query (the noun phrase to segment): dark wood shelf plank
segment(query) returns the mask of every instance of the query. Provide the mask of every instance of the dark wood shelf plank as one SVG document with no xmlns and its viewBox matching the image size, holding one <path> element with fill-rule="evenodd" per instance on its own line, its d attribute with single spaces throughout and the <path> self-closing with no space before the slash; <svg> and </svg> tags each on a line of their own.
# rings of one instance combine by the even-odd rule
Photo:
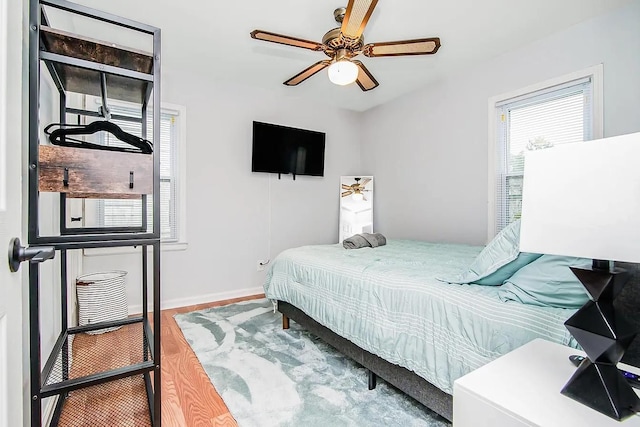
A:
<svg viewBox="0 0 640 427">
<path fill-rule="evenodd" d="M 46 26 L 40 26 L 41 50 L 54 56 L 66 57 L 76 60 L 75 64 L 53 61 L 49 61 L 55 70 L 65 90 L 72 92 L 97 96 L 101 96 L 101 72 L 105 72 L 107 76 L 107 93 L 110 98 L 137 103 L 143 103 L 150 92 L 148 88 L 151 83 L 153 71 L 153 55 L 150 53 L 89 38 L 80 36 Z M 109 67 L 115 67 L 126 71 L 130 74 L 137 73 L 146 76 L 148 80 L 138 79 L 134 77 L 109 73 Z M 92 69 L 80 66 L 81 61 L 88 61 L 99 66 Z"/>
<path fill-rule="evenodd" d="M 62 55 L 126 69 L 142 73 L 149 74 L 153 73 L 153 55 L 147 52 L 73 34 L 46 26 L 40 26 L 40 33 L 43 44 L 46 51 Z"/>
<path fill-rule="evenodd" d="M 39 191 L 48 192 L 71 193 L 72 197 L 95 198 L 137 198 L 144 194 L 153 194 L 153 159 L 152 155 L 85 149 L 81 148 L 46 145 L 39 145 Z M 130 172 L 134 172 L 134 188 L 129 188 Z M 64 186 L 64 168 L 68 169 L 68 185 Z"/>
</svg>

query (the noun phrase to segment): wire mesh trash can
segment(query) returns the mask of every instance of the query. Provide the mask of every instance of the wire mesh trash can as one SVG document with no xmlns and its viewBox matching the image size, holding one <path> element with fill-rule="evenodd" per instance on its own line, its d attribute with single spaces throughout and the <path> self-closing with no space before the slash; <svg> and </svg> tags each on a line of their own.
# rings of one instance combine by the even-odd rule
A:
<svg viewBox="0 0 640 427">
<path fill-rule="evenodd" d="M 82 326 L 107 321 L 120 320 L 126 318 L 128 314 L 125 279 L 127 271 L 112 271 L 108 272 L 101 272 L 82 275 L 77 277 L 76 282 L 76 290 L 78 302 L 78 309 L 79 325 Z M 90 331 L 87 331 L 88 334 L 101 334 L 119 329 L 122 326 L 117 326 Z"/>
</svg>

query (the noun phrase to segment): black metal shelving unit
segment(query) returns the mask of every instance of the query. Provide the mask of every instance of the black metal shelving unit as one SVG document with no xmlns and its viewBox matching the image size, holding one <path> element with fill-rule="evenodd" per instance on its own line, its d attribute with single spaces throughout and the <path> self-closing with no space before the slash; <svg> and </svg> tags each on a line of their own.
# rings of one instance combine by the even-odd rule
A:
<svg viewBox="0 0 640 427">
<path fill-rule="evenodd" d="M 59 93 L 60 122 L 65 124 L 67 115 L 99 117 L 100 113 L 67 106 L 67 93 L 71 92 L 102 97 L 104 102 L 108 92 L 109 98 L 138 103 L 141 109 L 141 118 L 113 116 L 117 119 L 139 122 L 144 138 L 147 132 L 147 109 L 153 104 L 153 143 L 160 142 L 160 29 L 63 0 L 30 0 L 29 35 L 29 55 L 28 244 L 33 249 L 50 247 L 59 254 L 61 261 L 61 332 L 46 362 L 42 364 L 40 336 L 40 302 L 39 290 L 42 285 L 38 263 L 29 263 L 30 374 L 31 404 L 31 426 L 41 426 L 43 398 L 58 396 L 51 425 L 58 425 L 65 410 L 74 405 L 83 405 L 85 411 L 92 411 L 87 398 L 79 402 L 75 391 L 82 389 L 103 396 L 107 387 L 121 382 L 128 387 L 147 391 L 141 402 L 148 407 L 148 425 L 161 426 L 160 365 L 160 149 L 154 150 L 152 156 L 145 155 L 152 166 L 151 192 L 140 193 L 142 227 L 114 227 L 68 228 L 66 221 L 67 197 L 84 197 L 60 191 L 60 229 L 58 235 L 40 235 L 39 224 L 41 212 L 39 200 L 41 190 L 40 127 L 39 122 L 40 74 L 44 64 Z M 142 316 L 70 328 L 68 310 L 67 251 L 76 249 L 137 246 L 142 248 Z M 50 8 L 141 33 L 152 39 L 153 53 L 139 52 L 51 28 L 46 11 Z M 127 361 L 107 368 L 101 367 L 99 359 L 92 363 L 93 369 L 78 375 L 72 374 L 71 365 L 86 356 L 77 353 L 71 361 L 71 340 L 74 335 L 120 325 L 124 338 L 115 343 L 111 351 L 132 354 Z M 153 229 L 147 232 L 147 197 L 151 193 L 153 200 L 152 207 Z M 148 302 L 148 289 L 152 290 L 152 306 Z M 148 248 L 152 248 L 152 260 L 148 259 Z M 152 320 L 148 308 L 152 308 Z M 149 278 L 149 263 L 152 273 Z"/>
</svg>

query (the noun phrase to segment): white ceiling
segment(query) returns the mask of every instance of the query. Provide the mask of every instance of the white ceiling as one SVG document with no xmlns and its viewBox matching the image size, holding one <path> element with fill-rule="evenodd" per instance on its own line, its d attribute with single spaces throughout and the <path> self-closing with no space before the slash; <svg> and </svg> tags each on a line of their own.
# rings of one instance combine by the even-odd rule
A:
<svg viewBox="0 0 640 427">
<path fill-rule="evenodd" d="M 296 87 L 286 87 L 282 83 L 308 66 L 327 57 L 322 53 L 254 40 L 248 35 L 253 29 L 260 29 L 320 42 L 325 32 L 339 25 L 333 20 L 333 9 L 346 5 L 347 0 L 246 0 L 242 1 L 194 0 L 180 2 L 164 0 L 76 0 L 83 4 L 162 28 L 163 72 L 185 79 L 195 76 L 258 87 L 280 92 L 285 96 L 298 96 L 324 104 L 359 111 L 363 111 L 424 86 L 446 75 L 469 67 L 476 63 L 511 50 L 627 3 L 632 0 L 463 0 L 451 1 L 409 0 L 398 1 L 380 0 L 365 31 L 365 42 L 378 42 L 438 36 L 443 46 L 435 55 L 381 58 L 359 57 L 380 83 L 379 87 L 369 92 L 362 92 L 356 84 L 344 87 L 332 85 L 323 71 Z M 140 44 L 130 38 L 111 41 L 132 45 Z"/>
</svg>

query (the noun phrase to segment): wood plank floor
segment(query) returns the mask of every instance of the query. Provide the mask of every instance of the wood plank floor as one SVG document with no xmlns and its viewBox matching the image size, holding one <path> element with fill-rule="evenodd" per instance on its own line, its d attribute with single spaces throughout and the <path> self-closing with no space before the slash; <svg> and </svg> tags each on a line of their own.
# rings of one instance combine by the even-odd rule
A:
<svg viewBox="0 0 640 427">
<path fill-rule="evenodd" d="M 189 312 L 251 299 L 264 298 L 264 294 L 249 297 L 166 310 L 162 310 L 162 334 L 161 338 L 162 358 L 162 427 L 203 426 L 237 426 L 227 407 L 213 386 L 204 370 L 198 361 L 196 356 L 184 338 L 173 316 L 179 313 Z"/>
<path fill-rule="evenodd" d="M 166 310 L 162 311 L 161 351 L 162 420 L 162 427 L 198 427 L 215 426 L 236 427 L 236 423 L 222 399 L 216 391 L 194 353 L 186 341 L 173 317 L 175 314 L 204 309 L 257 298 L 264 298 L 263 294 L 253 296 Z M 122 334 L 127 330 L 123 328 L 117 331 L 101 335 L 86 336 L 84 340 L 77 337 L 73 347 L 73 354 L 91 350 L 109 344 L 105 341 L 112 341 L 114 334 Z M 95 411 L 83 411 L 84 405 L 74 405 L 73 412 L 65 414 L 66 423 L 61 419 L 60 426 L 94 426 L 98 425 L 89 412 L 95 413 Z M 127 397 L 127 393 L 136 390 L 140 394 L 139 388 L 129 386 L 110 391 L 100 397 L 106 406 L 118 405 L 117 401 Z M 112 425 L 140 425 L 139 420 L 123 421 L 121 413 L 117 420 L 111 417 Z M 73 363 L 80 369 L 80 363 Z"/>
</svg>

